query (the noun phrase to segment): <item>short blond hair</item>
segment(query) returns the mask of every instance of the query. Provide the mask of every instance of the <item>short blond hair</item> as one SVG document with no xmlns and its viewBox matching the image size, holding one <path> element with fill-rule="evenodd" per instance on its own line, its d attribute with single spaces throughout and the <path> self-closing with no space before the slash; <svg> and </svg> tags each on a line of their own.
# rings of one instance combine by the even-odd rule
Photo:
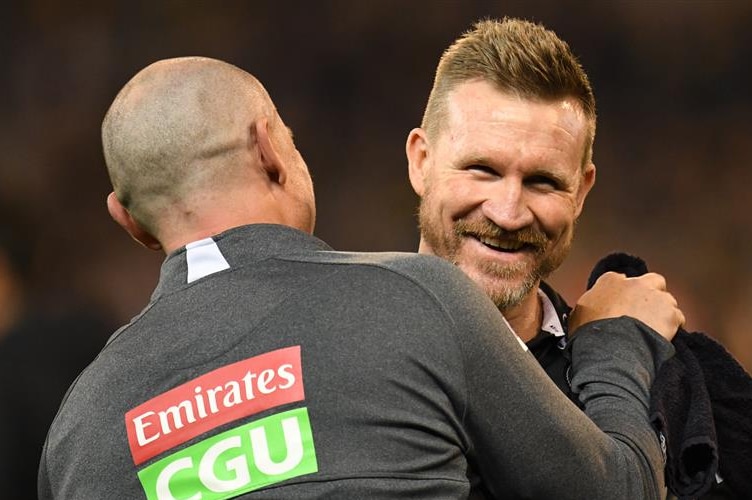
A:
<svg viewBox="0 0 752 500">
<path fill-rule="evenodd" d="M 583 161 L 583 166 L 592 161 L 593 142 L 595 137 L 596 109 L 594 93 L 586 73 L 568 45 L 553 32 L 538 24 L 523 20 L 504 17 L 501 21 L 488 19 L 478 22 L 451 45 L 443 54 L 438 65 L 421 126 L 430 137 L 437 137 L 447 119 L 447 99 L 450 92 L 460 84 L 472 80 L 480 79 L 494 84 L 500 91 L 512 93 L 526 99 L 548 101 L 572 97 L 578 102 L 589 124 Z"/>
</svg>

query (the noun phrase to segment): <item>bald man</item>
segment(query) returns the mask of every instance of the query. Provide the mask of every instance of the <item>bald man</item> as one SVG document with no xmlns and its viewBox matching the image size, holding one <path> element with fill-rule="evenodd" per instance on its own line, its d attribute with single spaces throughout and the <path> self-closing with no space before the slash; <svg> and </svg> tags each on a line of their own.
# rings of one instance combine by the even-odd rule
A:
<svg viewBox="0 0 752 500">
<path fill-rule="evenodd" d="M 103 122 L 104 153 L 114 191 L 106 200 L 110 214 L 138 243 L 167 253 L 157 287 L 144 311 L 117 332 L 70 389 L 51 428 L 42 455 L 39 474 L 39 499 L 226 499 L 230 498 L 463 499 L 472 493 L 507 498 L 660 498 L 662 458 L 646 415 L 648 388 L 658 365 L 673 353 L 669 340 L 682 318 L 670 295 L 653 284 L 608 275 L 582 298 L 575 316 L 573 383 L 587 401 L 584 415 L 553 385 L 508 327 L 492 303 L 459 269 L 434 256 L 337 253 L 312 235 L 315 218 L 314 194 L 308 170 L 266 91 L 251 75 L 227 63 L 199 57 L 159 61 L 137 74 L 117 96 Z M 639 306 L 647 299 L 655 306 L 649 312 Z"/>
</svg>

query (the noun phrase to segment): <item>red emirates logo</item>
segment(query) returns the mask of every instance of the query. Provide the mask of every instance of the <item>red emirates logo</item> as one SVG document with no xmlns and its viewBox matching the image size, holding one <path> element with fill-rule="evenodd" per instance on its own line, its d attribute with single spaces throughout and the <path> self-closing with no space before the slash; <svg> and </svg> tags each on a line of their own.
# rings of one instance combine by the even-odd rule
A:
<svg viewBox="0 0 752 500">
<path fill-rule="evenodd" d="M 245 417 L 288 403 L 303 400 L 304 396 L 300 354 L 300 346 L 293 346 L 250 358 L 215 370 L 174 388 L 142 404 L 126 413 L 125 420 L 130 449 L 136 465 L 218 426 Z"/>
</svg>

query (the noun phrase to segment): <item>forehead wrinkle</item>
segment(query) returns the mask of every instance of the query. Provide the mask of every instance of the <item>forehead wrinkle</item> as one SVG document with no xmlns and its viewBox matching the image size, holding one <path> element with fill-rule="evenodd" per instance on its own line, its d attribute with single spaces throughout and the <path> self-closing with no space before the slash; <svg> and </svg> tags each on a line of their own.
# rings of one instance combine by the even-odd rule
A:
<svg viewBox="0 0 752 500">
<path fill-rule="evenodd" d="M 455 141 L 469 137 L 475 138 L 492 137 L 487 141 L 464 141 L 465 150 L 458 148 L 465 160 L 480 164 L 512 163 L 529 158 L 537 158 L 537 162 L 549 164 L 563 154 L 568 155 L 569 149 L 562 142 L 574 144 L 577 138 L 564 127 L 556 127 L 557 136 L 561 132 L 563 140 L 550 141 L 550 131 L 531 130 L 518 122 L 492 122 L 487 125 L 479 128 L 470 128 L 452 136 Z M 475 122 L 475 124 L 486 125 L 487 121 Z M 553 151 L 553 155 L 546 154 Z M 514 132 L 510 133 L 513 128 Z"/>
<path fill-rule="evenodd" d="M 548 114 L 555 114 L 560 120 L 564 118 L 568 126 L 575 128 L 587 127 L 587 119 L 581 105 L 572 97 L 564 97 L 551 100 L 524 97 L 514 93 L 500 90 L 487 81 L 477 79 L 465 82 L 459 85 L 448 94 L 446 99 L 448 114 L 453 115 L 452 111 L 459 111 L 463 114 L 473 111 L 479 111 L 481 115 L 488 110 L 488 101 L 497 99 L 506 101 L 505 106 L 523 112 L 528 115 L 537 114 L 544 111 Z M 490 114 L 498 119 L 509 114 L 505 109 L 493 109 Z M 556 113 L 556 108 L 566 113 Z"/>
<path fill-rule="evenodd" d="M 483 163 L 489 165 L 519 161 L 525 157 L 538 157 L 536 162 L 551 167 L 566 167 L 558 164 L 570 160 L 580 162 L 580 154 L 586 139 L 586 126 L 583 122 L 584 114 L 568 102 L 561 102 L 560 107 L 573 113 L 561 113 L 549 107 L 536 107 L 532 109 L 525 105 L 510 109 L 488 110 L 475 100 L 471 100 L 469 105 L 452 100 L 450 110 L 447 131 L 448 147 L 462 152 L 462 147 L 456 148 L 458 140 L 466 147 L 461 161 L 477 164 Z M 539 129 L 536 124 L 541 122 L 541 115 L 548 128 Z M 574 154 L 576 158 L 568 158 Z M 467 140 L 474 138 L 479 140 Z"/>
</svg>

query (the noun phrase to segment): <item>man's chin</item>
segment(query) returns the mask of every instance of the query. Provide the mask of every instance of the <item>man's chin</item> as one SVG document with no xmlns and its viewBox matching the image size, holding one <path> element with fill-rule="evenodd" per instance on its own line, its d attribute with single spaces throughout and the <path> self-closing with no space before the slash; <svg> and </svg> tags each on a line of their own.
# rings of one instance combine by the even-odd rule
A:
<svg viewBox="0 0 752 500">
<path fill-rule="evenodd" d="M 492 283 L 496 283 L 505 288 L 515 288 L 520 286 L 529 281 L 532 276 L 535 275 L 535 267 L 533 262 L 526 261 L 522 261 L 511 264 L 501 264 L 496 262 L 476 261 L 473 265 L 469 266 L 461 265 L 460 267 L 470 276 L 475 277 L 476 281 L 482 281 Z"/>
<path fill-rule="evenodd" d="M 507 272 L 502 275 L 495 273 L 482 272 L 477 269 L 467 270 L 463 269 L 474 282 L 481 287 L 484 291 L 492 300 L 499 309 L 503 311 L 518 305 L 536 288 L 539 282 L 532 273 L 517 273 Z"/>
</svg>

